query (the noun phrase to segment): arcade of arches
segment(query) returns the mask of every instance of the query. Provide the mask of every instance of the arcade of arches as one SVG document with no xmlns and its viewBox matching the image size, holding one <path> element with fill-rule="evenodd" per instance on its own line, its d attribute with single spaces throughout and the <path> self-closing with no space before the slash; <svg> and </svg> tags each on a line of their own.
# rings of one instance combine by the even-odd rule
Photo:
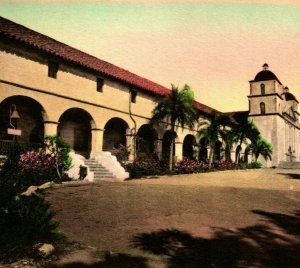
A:
<svg viewBox="0 0 300 268">
<path fill-rule="evenodd" d="M 42 143 L 44 135 L 51 134 L 59 134 L 68 143 L 75 152 L 84 156 L 88 157 L 93 150 L 112 151 L 118 149 L 121 145 L 128 148 L 131 152 L 135 149 L 135 156 L 140 157 L 140 156 L 155 157 L 161 159 L 168 159 L 170 154 L 170 149 L 172 134 L 169 130 L 162 131 L 150 124 L 143 124 L 137 128 L 136 135 L 131 135 L 131 130 L 128 123 L 123 119 L 116 117 L 109 119 L 104 126 L 104 129 L 97 129 L 94 119 L 91 114 L 82 108 L 69 108 L 62 112 L 57 122 L 48 121 L 47 113 L 39 102 L 30 97 L 20 96 L 14 96 L 4 99 L 0 104 L 0 143 L 12 141 L 12 136 L 7 134 L 7 130 L 10 126 L 9 118 L 10 108 L 14 103 L 21 118 L 17 121 L 17 127 L 22 130 L 22 136 L 18 138 L 18 142 Z M 179 160 L 183 157 L 191 159 L 198 159 L 204 162 L 208 157 L 209 146 L 202 140 L 197 144 L 195 136 L 188 134 L 183 137 L 183 142 L 179 141 L 176 133 L 174 131 L 175 142 L 173 145 L 173 155 Z M 215 160 L 222 160 L 222 142 L 217 142 L 214 149 L 215 153 Z M 95 148 L 95 136 L 102 141 L 97 143 L 102 147 Z M 49 133 L 49 124 L 56 133 Z M 129 159 L 134 159 L 132 153 Z"/>
</svg>

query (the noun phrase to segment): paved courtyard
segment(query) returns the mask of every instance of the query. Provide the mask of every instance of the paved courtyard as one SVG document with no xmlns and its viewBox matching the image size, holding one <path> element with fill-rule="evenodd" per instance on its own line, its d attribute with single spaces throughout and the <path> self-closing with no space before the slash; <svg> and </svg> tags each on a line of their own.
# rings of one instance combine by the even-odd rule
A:
<svg viewBox="0 0 300 268">
<path fill-rule="evenodd" d="M 69 240 L 81 243 L 77 248 L 62 254 L 54 267 L 300 267 L 300 170 L 263 169 L 247 171 L 228 171 L 199 174 L 157 177 L 118 183 L 101 182 L 89 185 L 61 187 L 49 190 L 47 197 L 56 213 L 56 218 L 60 223 L 60 228 L 67 236 Z"/>
</svg>

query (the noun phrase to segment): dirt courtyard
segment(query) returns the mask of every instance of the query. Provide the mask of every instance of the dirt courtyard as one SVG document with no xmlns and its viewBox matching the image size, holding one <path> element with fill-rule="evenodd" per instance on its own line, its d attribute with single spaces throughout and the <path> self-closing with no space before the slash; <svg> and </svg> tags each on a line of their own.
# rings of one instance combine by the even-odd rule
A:
<svg viewBox="0 0 300 268">
<path fill-rule="evenodd" d="M 56 214 L 55 218 L 60 222 L 60 230 L 72 241 L 78 242 L 81 246 L 76 249 L 61 256 L 52 267 L 300 267 L 300 170 L 261 169 L 263 170 L 213 172 L 200 174 L 156 177 L 146 179 L 126 181 L 121 183 L 99 182 L 87 185 L 65 186 L 48 190 L 47 198 Z"/>
</svg>

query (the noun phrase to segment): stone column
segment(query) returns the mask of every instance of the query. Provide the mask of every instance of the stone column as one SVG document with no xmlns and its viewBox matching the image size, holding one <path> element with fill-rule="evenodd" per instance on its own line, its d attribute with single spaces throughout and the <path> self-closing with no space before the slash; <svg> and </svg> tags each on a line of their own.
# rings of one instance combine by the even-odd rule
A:
<svg viewBox="0 0 300 268">
<path fill-rule="evenodd" d="M 193 156 L 195 160 L 199 160 L 200 145 L 196 144 L 194 145 L 193 146 Z"/>
<path fill-rule="evenodd" d="M 51 121 L 46 121 L 42 122 L 44 123 L 44 136 L 51 135 L 57 135 L 57 129 L 59 122 Z"/>
<path fill-rule="evenodd" d="M 161 160 L 162 156 L 162 139 L 156 139 L 154 143 L 154 151 L 160 160 Z"/>
<path fill-rule="evenodd" d="M 126 147 L 129 148 L 130 153 L 129 154 L 128 160 L 131 161 L 133 161 L 135 158 L 136 145 L 135 142 L 135 136 L 132 132 L 131 134 L 131 130 L 129 129 L 130 128 L 126 129 Z"/>
<path fill-rule="evenodd" d="M 183 156 L 182 158 L 183 152 L 183 143 L 181 142 L 175 142 L 175 162 L 182 160 Z"/>
<path fill-rule="evenodd" d="M 101 129 L 93 128 L 95 129 L 91 129 L 91 134 L 92 138 L 91 143 L 91 154 L 94 154 L 98 152 L 102 151 L 103 143 L 103 135 L 104 131 L 105 130 Z"/>
<path fill-rule="evenodd" d="M 210 154 L 211 150 L 211 147 L 209 146 L 207 146 L 207 161 L 209 161 Z"/>
</svg>

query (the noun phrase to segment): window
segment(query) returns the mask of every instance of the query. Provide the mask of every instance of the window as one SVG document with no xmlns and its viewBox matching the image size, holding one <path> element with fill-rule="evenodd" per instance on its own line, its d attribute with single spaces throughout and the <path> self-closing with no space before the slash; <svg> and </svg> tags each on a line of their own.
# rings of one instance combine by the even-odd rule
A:
<svg viewBox="0 0 300 268">
<path fill-rule="evenodd" d="M 261 95 L 265 95 L 265 84 L 262 84 L 260 85 L 261 89 Z"/>
<path fill-rule="evenodd" d="M 131 89 L 130 92 L 131 101 L 132 103 L 136 103 L 137 91 L 136 89 Z"/>
<path fill-rule="evenodd" d="M 57 62 L 49 61 L 48 64 L 48 77 L 55 78 L 57 78 L 57 74 L 59 65 L 58 64 Z"/>
<path fill-rule="evenodd" d="M 103 92 L 104 79 L 100 78 L 97 78 L 97 92 Z"/>
<path fill-rule="evenodd" d="M 261 114 L 265 114 L 266 113 L 265 110 L 265 103 L 263 102 L 260 103 L 260 108 Z"/>
</svg>

